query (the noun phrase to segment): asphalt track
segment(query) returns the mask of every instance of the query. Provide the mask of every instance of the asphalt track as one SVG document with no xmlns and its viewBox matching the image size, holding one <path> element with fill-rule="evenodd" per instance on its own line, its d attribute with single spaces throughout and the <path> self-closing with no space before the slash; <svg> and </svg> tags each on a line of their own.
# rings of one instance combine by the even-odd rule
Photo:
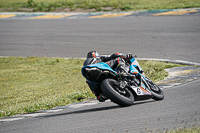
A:
<svg viewBox="0 0 200 133">
<path fill-rule="evenodd" d="M 117 51 L 127 53 L 132 53 L 137 55 L 141 58 L 158 58 L 182 60 L 200 63 L 199 53 L 200 47 L 200 16 L 198 11 L 197 14 L 184 14 L 180 16 L 150 16 L 146 15 L 132 16 L 108 18 L 95 18 L 87 19 L 89 18 L 57 19 L 28 19 L 19 17 L 15 19 L 0 19 L 0 56 L 34 56 L 57 57 L 86 57 L 86 53 L 90 50 L 97 50 L 102 54 L 110 54 Z"/>
<path fill-rule="evenodd" d="M 44 20 L 38 19 L 34 20 L 26 19 L 4 19 L 0 20 L 0 56 L 36 56 L 59 57 L 85 57 L 87 52 L 92 49 L 98 50 L 101 54 L 108 54 L 117 51 L 126 53 L 130 52 L 137 55 L 142 58 L 148 58 L 146 57 L 183 60 L 200 63 L 200 57 L 199 53 L 200 47 L 200 15 L 190 14 L 192 15 L 170 16 L 136 16 L 116 18 L 70 19 L 53 19 Z M 20 133 L 31 132 L 51 133 L 60 132 L 58 133 L 74 132 L 145 132 L 146 130 L 161 131 L 168 129 L 180 127 L 189 127 L 199 124 L 200 108 L 199 100 L 200 93 L 199 84 L 200 86 L 199 78 L 189 83 L 163 90 L 165 95 L 165 100 L 157 102 L 151 100 L 139 102 L 132 106 L 126 108 L 122 108 L 115 104 L 108 102 L 78 108 L 74 108 L 57 112 L 53 112 L 35 117 L 27 118 L 14 121 L 0 123 L 0 132 L 5 133 Z"/>
</svg>

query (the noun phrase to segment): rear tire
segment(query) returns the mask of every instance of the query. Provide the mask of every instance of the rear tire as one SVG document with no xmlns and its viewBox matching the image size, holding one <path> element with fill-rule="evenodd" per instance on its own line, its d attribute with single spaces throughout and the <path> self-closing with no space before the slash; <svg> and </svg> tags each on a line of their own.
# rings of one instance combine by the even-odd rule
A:
<svg viewBox="0 0 200 133">
<path fill-rule="evenodd" d="M 134 102 L 134 97 L 131 91 L 127 88 L 121 89 L 119 86 L 119 82 L 113 79 L 106 79 L 102 82 L 101 87 L 101 88 L 103 92 L 106 96 L 108 98 L 115 103 L 116 103 L 121 106 L 125 107 L 127 106 L 131 106 Z"/>
</svg>

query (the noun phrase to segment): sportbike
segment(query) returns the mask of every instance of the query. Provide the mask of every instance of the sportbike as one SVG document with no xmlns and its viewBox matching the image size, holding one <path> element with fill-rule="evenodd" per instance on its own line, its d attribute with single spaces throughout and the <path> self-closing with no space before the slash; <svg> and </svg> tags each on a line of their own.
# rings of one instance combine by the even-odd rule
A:
<svg viewBox="0 0 200 133">
<path fill-rule="evenodd" d="M 118 75 L 117 71 L 113 70 L 109 65 L 103 62 L 84 66 L 81 70 L 82 71 L 82 75 L 88 80 L 93 83 L 101 85 L 101 89 L 105 96 L 113 102 L 121 106 L 129 106 L 133 104 L 135 100 L 136 101 L 151 99 L 151 98 L 155 100 L 162 100 L 164 99 L 164 95 L 162 90 L 148 78 L 144 75 L 138 72 L 138 71 L 134 65 L 133 61 L 134 62 L 135 58 L 133 58 L 126 62 L 127 66 L 126 68 L 132 76 L 132 78 L 123 77 Z"/>
</svg>

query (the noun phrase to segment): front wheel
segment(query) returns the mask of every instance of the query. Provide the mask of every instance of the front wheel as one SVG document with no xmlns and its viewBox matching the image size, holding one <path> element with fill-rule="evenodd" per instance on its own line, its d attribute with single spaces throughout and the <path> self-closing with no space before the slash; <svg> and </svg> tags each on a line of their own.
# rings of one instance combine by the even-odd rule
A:
<svg viewBox="0 0 200 133">
<path fill-rule="evenodd" d="M 150 80 L 148 81 L 150 82 L 148 82 L 150 86 L 151 90 L 153 96 L 152 99 L 157 100 L 163 100 L 164 99 L 164 95 L 163 91 L 159 88 L 160 87 L 155 84 Z"/>
<path fill-rule="evenodd" d="M 134 97 L 132 93 L 127 87 L 123 88 L 123 89 L 119 87 L 119 82 L 113 79 L 106 79 L 102 82 L 101 87 L 101 88 L 103 92 L 109 99 L 115 103 L 116 103 L 121 106 L 125 107 L 126 106 L 131 106 L 134 102 Z"/>
</svg>

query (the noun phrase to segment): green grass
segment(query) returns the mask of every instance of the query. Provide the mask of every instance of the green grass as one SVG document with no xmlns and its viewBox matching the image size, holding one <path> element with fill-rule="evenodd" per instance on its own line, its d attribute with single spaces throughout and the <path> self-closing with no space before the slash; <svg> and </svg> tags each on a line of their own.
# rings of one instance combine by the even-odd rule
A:
<svg viewBox="0 0 200 133">
<path fill-rule="evenodd" d="M 200 133 L 200 127 L 198 124 L 197 126 L 193 125 L 192 127 L 189 127 L 185 128 L 187 127 L 182 128 L 184 127 L 179 127 L 175 129 L 165 129 L 165 131 L 160 131 L 162 130 L 158 129 L 155 131 L 151 130 L 147 128 L 145 129 L 144 133 Z"/>
<path fill-rule="evenodd" d="M 166 133 L 200 133 L 200 126 L 196 126 L 198 127 L 186 128 L 178 128 L 174 130 L 167 131 Z"/>
<path fill-rule="evenodd" d="M 80 71 L 83 61 L 79 59 L 67 59 L 69 60 L 58 58 L 45 58 L 31 57 L 25 58 L 10 57 L 6 58 L 0 58 L 0 104 L 0 117 L 9 116 L 21 113 L 30 112 L 36 112 L 34 111 L 49 109 L 53 107 L 58 106 L 65 105 L 73 102 L 77 102 L 79 98 L 85 97 L 85 98 L 94 96 L 87 87 L 85 83 L 85 79 L 81 75 Z"/>
<path fill-rule="evenodd" d="M 0 0 L 0 5 L 1 11 L 43 11 L 47 12 L 52 11 L 65 11 L 66 8 L 68 12 L 69 11 L 75 11 L 78 9 L 82 11 L 118 11 L 139 10 L 150 10 L 167 9 L 188 8 L 200 7 L 200 1 L 198 0 Z"/>
<path fill-rule="evenodd" d="M 76 102 L 83 98 L 94 98 L 95 96 L 93 95 L 85 82 L 85 80 L 81 73 L 81 68 L 84 60 L 80 59 L 71 59 L 55 58 L 33 57 L 25 57 L 27 58 L 19 57 L 0 57 L 0 117 L 10 116 L 23 113 L 28 113 L 53 108 L 53 107 L 65 105 Z M 168 63 L 152 61 L 138 61 L 148 77 L 154 81 L 161 80 L 168 75 L 164 68 L 179 66 L 181 65 Z"/>
</svg>

